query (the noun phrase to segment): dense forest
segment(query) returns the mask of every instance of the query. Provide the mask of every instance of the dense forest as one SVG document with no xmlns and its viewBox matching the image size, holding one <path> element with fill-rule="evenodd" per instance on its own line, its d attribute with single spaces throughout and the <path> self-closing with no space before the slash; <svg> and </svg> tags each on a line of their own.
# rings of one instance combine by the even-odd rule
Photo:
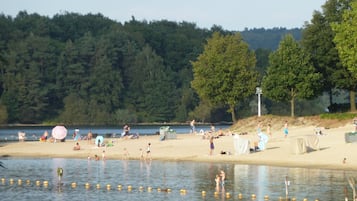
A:
<svg viewBox="0 0 357 201">
<path fill-rule="evenodd" d="M 199 121 L 212 122 L 231 121 L 227 106 L 203 104 L 205 102 L 192 87 L 193 73 L 192 64 L 203 51 L 208 39 L 217 32 L 223 35 L 236 34 L 232 31 L 224 30 L 218 26 L 207 29 L 198 28 L 193 22 L 175 22 L 164 20 L 147 22 L 135 20 L 135 17 L 123 24 L 107 18 L 101 14 L 92 14 L 64 13 L 49 17 L 33 14 L 22 11 L 15 18 L 4 14 L 0 15 L 0 123 L 51 123 L 60 122 L 68 124 L 99 124 L 103 125 L 123 123 L 156 122 L 185 122 L 194 118 Z M 280 42 L 286 34 L 291 34 L 299 42 L 302 38 L 304 29 L 298 28 L 289 30 L 284 28 L 260 29 L 247 29 L 241 32 L 243 39 L 256 54 L 256 70 L 262 79 L 269 64 L 269 55 L 278 48 Z M 298 101 L 296 105 L 296 115 L 320 114 L 329 103 L 329 98 L 321 96 L 314 99 Z M 238 118 L 255 115 L 257 111 L 257 96 L 253 94 L 236 105 Z M 263 91 L 263 113 L 288 115 L 289 111 L 289 102 L 278 103 L 265 97 Z"/>
</svg>

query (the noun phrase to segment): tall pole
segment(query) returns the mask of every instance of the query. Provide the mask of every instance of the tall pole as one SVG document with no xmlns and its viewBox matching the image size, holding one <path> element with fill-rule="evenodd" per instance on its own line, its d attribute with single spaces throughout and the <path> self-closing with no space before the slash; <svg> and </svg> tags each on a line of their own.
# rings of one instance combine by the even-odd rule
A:
<svg viewBox="0 0 357 201">
<path fill-rule="evenodd" d="M 256 93 L 258 96 L 258 117 L 262 116 L 261 115 L 261 99 L 262 89 L 260 87 L 256 87 Z"/>
</svg>

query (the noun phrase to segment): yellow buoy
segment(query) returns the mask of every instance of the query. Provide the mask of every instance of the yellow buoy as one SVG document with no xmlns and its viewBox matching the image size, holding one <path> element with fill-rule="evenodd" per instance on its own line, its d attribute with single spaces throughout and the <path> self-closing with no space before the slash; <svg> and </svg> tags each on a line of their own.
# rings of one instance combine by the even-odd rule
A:
<svg viewBox="0 0 357 201">
<path fill-rule="evenodd" d="M 96 184 L 96 188 L 99 189 L 100 189 L 100 184 Z"/>
<path fill-rule="evenodd" d="M 307 198 L 304 198 L 303 201 L 308 201 Z"/>
<path fill-rule="evenodd" d="M 254 194 L 252 194 L 251 197 L 252 199 L 256 199 L 256 195 Z"/>
<path fill-rule="evenodd" d="M 106 185 L 107 190 L 110 190 L 111 189 L 111 185 L 109 184 Z"/>
<path fill-rule="evenodd" d="M 243 199 L 243 196 L 240 192 L 238 195 L 238 199 Z"/>
<path fill-rule="evenodd" d="M 86 183 L 85 186 L 86 189 L 89 189 L 90 188 L 90 184 L 88 183 Z"/>
<path fill-rule="evenodd" d="M 218 197 L 219 196 L 219 192 L 215 191 L 214 194 L 215 197 Z"/>
<path fill-rule="evenodd" d="M 152 191 L 152 187 L 149 186 L 147 190 L 149 191 L 147 192 L 151 192 Z"/>
<path fill-rule="evenodd" d="M 231 196 L 229 192 L 226 193 L 226 198 L 230 198 Z"/>
<path fill-rule="evenodd" d="M 14 182 L 14 181 L 11 177 L 9 181 L 10 183 L 11 186 Z"/>
<path fill-rule="evenodd" d="M 139 186 L 139 191 L 143 191 L 144 187 L 143 189 L 143 186 Z"/>
<path fill-rule="evenodd" d="M 157 192 L 161 192 L 161 188 L 157 188 Z"/>
<path fill-rule="evenodd" d="M 265 195 L 264 198 L 264 200 L 269 200 L 269 196 L 267 195 Z"/>
<path fill-rule="evenodd" d="M 76 188 L 76 183 L 74 182 L 72 183 L 71 184 L 72 188 Z"/>
<path fill-rule="evenodd" d="M 167 190 L 168 194 L 169 193 L 172 191 L 169 187 Z"/>
<path fill-rule="evenodd" d="M 18 185 L 22 185 L 22 180 L 20 179 L 18 179 Z"/>
<path fill-rule="evenodd" d="M 202 193 L 202 196 L 206 196 L 206 191 L 202 191 L 201 195 Z"/>
<path fill-rule="evenodd" d="M 132 190 L 132 186 L 130 185 L 127 187 L 128 191 L 131 191 Z"/>
<path fill-rule="evenodd" d="M 36 183 L 37 186 L 40 186 L 40 181 L 37 180 Z"/>
<path fill-rule="evenodd" d="M 30 180 L 26 180 L 26 184 L 29 185 L 31 184 L 31 181 Z"/>
<path fill-rule="evenodd" d="M 292 201 L 296 201 L 296 198 L 292 198 Z"/>
</svg>

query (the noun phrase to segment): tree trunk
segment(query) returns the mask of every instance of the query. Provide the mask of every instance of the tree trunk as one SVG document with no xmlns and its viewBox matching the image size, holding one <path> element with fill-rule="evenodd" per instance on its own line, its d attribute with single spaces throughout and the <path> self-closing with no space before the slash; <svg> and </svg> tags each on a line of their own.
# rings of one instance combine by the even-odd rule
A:
<svg viewBox="0 0 357 201">
<path fill-rule="evenodd" d="M 333 103 L 333 96 L 332 89 L 329 89 L 329 93 L 328 91 L 329 97 L 329 105 L 331 106 Z"/>
<path fill-rule="evenodd" d="M 294 117 L 294 97 L 295 97 L 294 93 L 294 89 L 292 87 L 291 92 L 291 101 L 290 99 L 291 107 L 291 117 Z"/>
<path fill-rule="evenodd" d="M 350 108 L 351 112 L 355 112 L 356 110 L 356 103 L 355 98 L 356 92 L 352 90 L 351 89 L 349 93 L 350 95 Z"/>
<path fill-rule="evenodd" d="M 231 111 L 232 120 L 233 124 L 236 123 L 236 117 L 235 113 L 234 106 L 230 106 L 230 113 Z"/>
</svg>

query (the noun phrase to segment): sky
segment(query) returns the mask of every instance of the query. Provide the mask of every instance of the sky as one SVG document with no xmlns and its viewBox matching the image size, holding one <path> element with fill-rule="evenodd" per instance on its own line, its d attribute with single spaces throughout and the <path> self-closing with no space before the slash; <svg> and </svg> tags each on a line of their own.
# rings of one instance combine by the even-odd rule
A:
<svg viewBox="0 0 357 201">
<path fill-rule="evenodd" d="M 0 13 L 14 17 L 21 11 L 26 11 L 30 14 L 35 13 L 45 16 L 52 17 L 57 14 L 63 14 L 66 12 L 73 12 L 85 15 L 89 13 L 95 14 L 100 13 L 104 16 L 116 21 L 123 23 L 130 21 L 133 17 L 137 20 L 141 21 L 146 20 L 147 22 L 165 20 L 177 22 L 187 22 L 194 23 L 200 28 L 205 28 L 209 29 L 214 25 L 221 26 L 223 29 L 231 31 L 241 31 L 247 28 L 266 28 L 266 29 L 278 27 L 293 28 L 302 28 L 305 22 L 310 22 L 314 11 L 322 11 L 321 7 L 327 0 L 0 0 Z"/>
</svg>

